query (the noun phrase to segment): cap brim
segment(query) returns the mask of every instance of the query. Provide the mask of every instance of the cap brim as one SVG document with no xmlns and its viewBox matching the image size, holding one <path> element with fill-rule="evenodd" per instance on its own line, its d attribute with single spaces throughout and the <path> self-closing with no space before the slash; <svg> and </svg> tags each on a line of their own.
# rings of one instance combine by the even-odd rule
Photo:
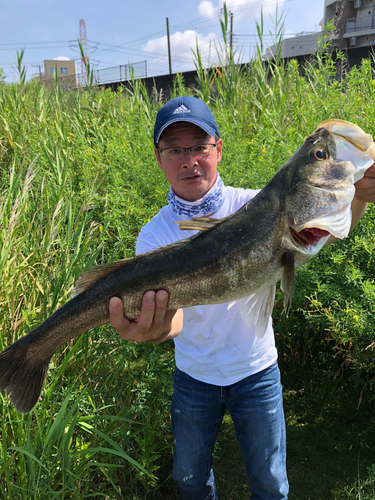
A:
<svg viewBox="0 0 375 500">
<path fill-rule="evenodd" d="M 177 117 L 172 119 L 161 128 L 159 132 L 157 137 L 155 139 L 155 144 L 158 144 L 159 141 L 161 136 L 165 129 L 174 123 L 181 122 L 188 122 L 193 124 L 204 130 L 206 133 L 212 137 L 217 133 L 216 129 L 208 124 L 204 121 L 194 118 L 195 119 L 190 119 L 187 117 Z"/>
</svg>

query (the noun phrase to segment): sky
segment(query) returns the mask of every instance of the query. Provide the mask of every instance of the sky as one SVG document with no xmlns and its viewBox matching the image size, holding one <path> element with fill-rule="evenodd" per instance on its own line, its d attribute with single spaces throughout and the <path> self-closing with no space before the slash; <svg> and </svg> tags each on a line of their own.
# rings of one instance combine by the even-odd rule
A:
<svg viewBox="0 0 375 500">
<path fill-rule="evenodd" d="M 173 73 L 195 69 L 192 51 L 198 43 L 204 65 L 215 64 L 215 45 L 222 43 L 221 29 L 219 18 L 223 5 L 223 0 L 155 0 L 136 0 L 130 1 L 108 0 L 1 0 L 0 5 L 0 66 L 8 83 L 17 78 L 16 65 L 17 51 L 24 49 L 23 62 L 27 71 L 27 79 L 38 72 L 45 59 L 66 58 L 76 61 L 77 73 L 81 73 L 81 61 L 77 41 L 80 37 L 80 20 L 84 20 L 86 32 L 86 53 L 93 68 L 100 70 L 126 64 L 133 64 L 148 76 L 164 75 L 169 72 L 166 18 L 169 22 L 172 68 Z M 293 36 L 302 32 L 320 31 L 324 8 L 324 0 L 227 0 L 227 8 L 233 15 L 233 47 L 244 63 L 252 57 L 257 39 L 256 23 L 260 23 L 262 11 L 264 22 L 264 43 L 272 45 L 271 34 L 275 33 L 274 22 L 276 18 L 276 11 L 284 17 L 284 36 Z"/>
</svg>

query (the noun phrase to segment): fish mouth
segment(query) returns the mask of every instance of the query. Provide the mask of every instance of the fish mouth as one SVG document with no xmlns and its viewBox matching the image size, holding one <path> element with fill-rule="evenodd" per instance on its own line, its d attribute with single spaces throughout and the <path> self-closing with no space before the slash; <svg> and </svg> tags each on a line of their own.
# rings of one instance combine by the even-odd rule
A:
<svg viewBox="0 0 375 500">
<path fill-rule="evenodd" d="M 312 227 L 314 228 L 305 228 L 298 232 L 290 226 L 290 233 L 294 241 L 300 246 L 306 249 L 317 246 L 319 244 L 320 244 L 322 239 L 326 240 L 330 235 L 328 231 L 318 228 Z"/>
</svg>

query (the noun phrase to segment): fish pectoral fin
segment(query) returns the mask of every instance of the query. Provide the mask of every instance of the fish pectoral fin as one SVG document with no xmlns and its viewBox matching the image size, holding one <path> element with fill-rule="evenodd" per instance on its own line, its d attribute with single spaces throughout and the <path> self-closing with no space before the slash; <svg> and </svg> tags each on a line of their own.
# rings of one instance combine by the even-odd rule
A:
<svg viewBox="0 0 375 500">
<path fill-rule="evenodd" d="M 281 289 L 284 293 L 283 302 L 283 311 L 288 316 L 291 309 L 293 296 L 294 292 L 295 276 L 295 271 L 294 254 L 290 251 L 286 251 L 281 258 L 281 264 L 283 269 L 282 273 L 281 284 Z"/>
<path fill-rule="evenodd" d="M 179 230 L 192 230 L 205 231 L 229 218 L 230 216 L 221 219 L 217 219 L 208 217 L 193 218 L 192 220 L 188 221 L 172 221 L 179 225 Z"/>
<path fill-rule="evenodd" d="M 229 303 L 227 307 L 227 310 L 229 310 L 238 302 L 242 300 L 243 299 L 238 299 L 236 300 L 235 300 Z"/>
<path fill-rule="evenodd" d="M 104 276 L 108 274 L 114 270 L 122 266 L 127 260 L 131 260 L 132 258 L 127 259 L 123 259 L 119 260 L 96 266 L 85 272 L 80 276 L 76 282 L 72 293 L 72 297 L 76 296 L 88 289 L 92 284 Z"/>
<path fill-rule="evenodd" d="M 276 285 L 271 286 L 259 291 L 253 295 L 244 298 L 240 300 L 240 311 L 241 317 L 250 330 L 255 325 L 255 334 L 258 338 L 262 338 L 265 334 L 272 311 L 274 306 Z"/>
</svg>

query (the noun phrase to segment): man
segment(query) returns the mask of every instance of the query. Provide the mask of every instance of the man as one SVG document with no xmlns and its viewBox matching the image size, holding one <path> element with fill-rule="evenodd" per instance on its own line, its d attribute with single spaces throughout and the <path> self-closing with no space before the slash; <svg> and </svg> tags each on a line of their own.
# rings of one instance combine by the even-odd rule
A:
<svg viewBox="0 0 375 500">
<path fill-rule="evenodd" d="M 123 339 L 141 342 L 160 342 L 174 338 L 176 364 L 171 412 L 175 446 L 173 477 L 178 482 L 183 500 L 199 500 L 218 499 L 211 466 L 213 448 L 226 407 L 231 414 L 237 438 L 241 446 L 253 500 L 287 500 L 288 490 L 285 461 L 285 426 L 282 402 L 282 394 L 271 317 L 261 339 L 243 323 L 238 310 L 239 304 L 227 311 L 227 304 L 193 307 L 175 311 L 166 311 L 167 297 L 166 291 L 148 291 L 143 298 L 141 315 L 135 323 L 124 318 L 121 300 L 113 297 L 110 303 L 110 321 Z M 204 102 L 192 97 L 185 96 L 173 99 L 162 107 L 157 115 L 154 132 L 155 155 L 159 166 L 171 186 L 167 205 L 141 230 L 136 247 L 137 253 L 143 253 L 192 235 L 193 231 L 181 231 L 173 221 L 213 215 L 218 219 L 231 214 L 256 195 L 257 191 L 224 187 L 216 168 L 222 157 L 222 141 L 214 117 Z M 366 209 L 366 201 L 375 201 L 375 168 L 371 167 L 365 179 L 357 183 L 357 196 L 352 205 L 354 226 Z"/>
</svg>

